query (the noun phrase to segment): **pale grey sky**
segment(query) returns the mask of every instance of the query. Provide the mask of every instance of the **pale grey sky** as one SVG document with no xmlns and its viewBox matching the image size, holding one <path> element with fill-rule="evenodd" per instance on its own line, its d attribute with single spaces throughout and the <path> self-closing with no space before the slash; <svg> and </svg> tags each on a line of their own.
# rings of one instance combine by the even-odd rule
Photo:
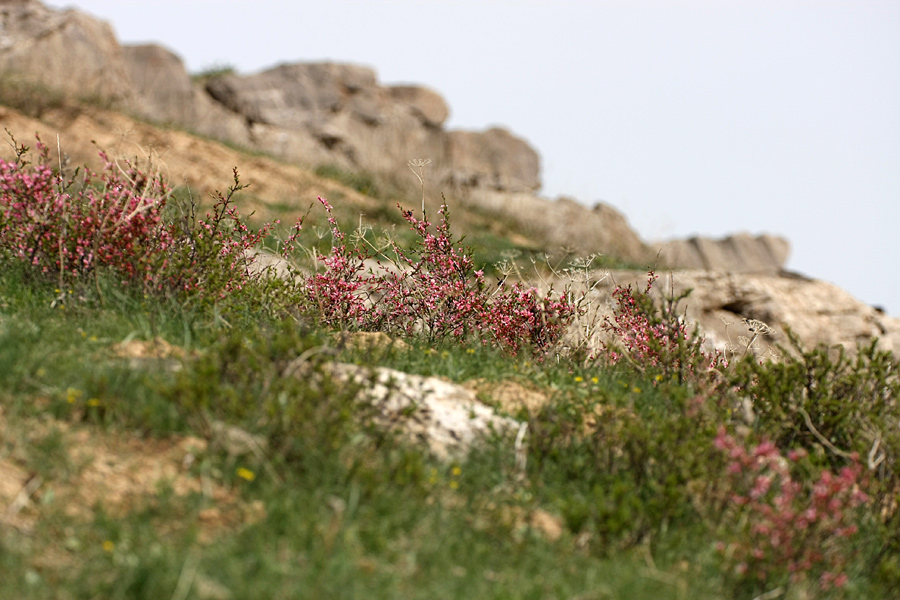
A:
<svg viewBox="0 0 900 600">
<path fill-rule="evenodd" d="M 542 156 L 544 196 L 571 195 L 588 204 L 601 200 L 620 209 L 646 240 L 701 234 L 719 236 L 738 231 L 778 233 L 792 241 L 790 268 L 839 285 L 861 299 L 900 317 L 900 2 L 893 0 L 714 0 L 702 1 L 656 0 L 310 0 L 72 0 L 49 2 L 54 6 L 74 6 L 112 22 L 121 42 L 156 41 L 178 53 L 192 71 L 227 63 L 248 74 L 283 62 L 333 60 L 374 66 L 382 83 L 422 83 L 440 92 L 451 107 L 450 128 L 480 129 L 499 123 L 530 142 Z"/>
</svg>

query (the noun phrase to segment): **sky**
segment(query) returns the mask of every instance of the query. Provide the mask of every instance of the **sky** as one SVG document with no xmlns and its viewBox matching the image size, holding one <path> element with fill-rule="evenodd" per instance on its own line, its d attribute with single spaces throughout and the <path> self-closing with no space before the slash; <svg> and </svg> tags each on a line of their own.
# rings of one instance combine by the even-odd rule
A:
<svg viewBox="0 0 900 600">
<path fill-rule="evenodd" d="M 792 244 L 787 268 L 837 284 L 861 300 L 900 317 L 900 1 L 850 0 L 366 0 L 72 0 L 47 2 L 54 7 L 73 6 L 111 22 L 122 43 L 158 42 L 182 57 L 191 72 L 226 65 L 248 74 L 282 63 L 328 60 L 372 66 L 384 84 L 415 83 L 437 90 L 450 106 L 449 128 L 480 130 L 499 124 L 528 141 L 542 157 L 543 197 L 569 196 L 591 206 L 600 200 L 621 210 L 645 241 L 700 235 L 719 237 L 738 232 L 784 235 Z"/>
</svg>

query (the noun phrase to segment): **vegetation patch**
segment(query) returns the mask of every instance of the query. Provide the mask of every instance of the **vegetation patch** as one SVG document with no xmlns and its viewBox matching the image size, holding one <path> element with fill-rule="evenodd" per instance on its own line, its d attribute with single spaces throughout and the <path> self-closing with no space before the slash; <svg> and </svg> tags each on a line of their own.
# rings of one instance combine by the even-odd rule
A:
<svg viewBox="0 0 900 600">
<path fill-rule="evenodd" d="M 498 284 L 452 232 L 446 205 L 432 225 L 425 210 L 395 209 L 411 240 L 341 227 L 324 197 L 318 207 L 329 226 L 315 229 L 302 219 L 286 230 L 275 223 L 252 228 L 236 208 L 242 187 L 239 177 L 207 207 L 175 199 L 153 168 L 107 159 L 101 173 L 62 171 L 39 142 L 36 157 L 18 142 L 10 160 L 0 161 L 0 570 L 0 596 L 36 598 L 257 598 L 261 597 L 476 598 L 892 598 L 900 587 L 898 359 L 871 346 L 849 353 L 794 344 L 764 357 L 752 353 L 753 339 L 724 353 L 710 352 L 684 323 L 683 297 L 654 296 L 654 273 L 642 289 L 616 288 L 611 317 L 592 326 L 606 334 L 603 346 L 571 331 L 583 327 L 593 281 L 588 260 L 552 270 L 572 276 L 556 290 L 512 276 Z M 474 389 L 483 402 L 515 420 L 512 433 L 483 436 L 464 455 L 443 457 L 383 422 L 383 411 L 358 392 L 373 382 L 334 377 L 339 362 L 437 378 Z M 267 244 L 288 271 L 260 268 L 256 250 Z M 521 273 L 511 258 L 500 274 Z"/>
</svg>

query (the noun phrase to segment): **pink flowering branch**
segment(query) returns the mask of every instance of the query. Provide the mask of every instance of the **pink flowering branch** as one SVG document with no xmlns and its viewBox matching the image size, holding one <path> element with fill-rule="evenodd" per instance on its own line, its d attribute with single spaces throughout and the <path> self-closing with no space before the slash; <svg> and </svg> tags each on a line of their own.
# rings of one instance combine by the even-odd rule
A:
<svg viewBox="0 0 900 600">
<path fill-rule="evenodd" d="M 861 489 L 862 467 L 856 460 L 835 474 L 825 468 L 811 483 L 805 484 L 792 476 L 791 467 L 807 455 L 803 450 L 789 451 L 785 457 L 772 442 L 766 441 L 747 448 L 731 436 L 721 427 L 714 445 L 728 457 L 727 484 L 730 490 L 729 503 L 734 507 L 730 519 L 739 526 L 730 530 L 730 540 L 718 542 L 717 547 L 730 561 L 739 575 L 766 582 L 777 573 L 787 572 L 792 581 L 811 581 L 821 590 L 844 586 L 848 580 L 845 569 L 850 553 L 849 541 L 858 531 L 855 509 L 869 499 Z"/>
</svg>

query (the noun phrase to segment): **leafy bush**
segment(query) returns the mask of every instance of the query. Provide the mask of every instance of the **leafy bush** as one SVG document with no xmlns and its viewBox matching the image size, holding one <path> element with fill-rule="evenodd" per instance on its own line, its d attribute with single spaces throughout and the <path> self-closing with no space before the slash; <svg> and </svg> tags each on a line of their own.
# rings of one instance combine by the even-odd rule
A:
<svg viewBox="0 0 900 600">
<path fill-rule="evenodd" d="M 29 148 L 15 143 L 16 161 L 0 161 L 0 244 L 6 251 L 5 258 L 29 264 L 38 275 L 55 279 L 60 291 L 93 278 L 100 296 L 100 273 L 109 273 L 121 283 L 152 293 L 216 302 L 224 301 L 250 283 L 272 286 L 276 284 L 251 271 L 252 251 L 273 228 L 268 224 L 252 232 L 232 204 L 233 195 L 243 188 L 234 169 L 234 183 L 225 194 L 217 191 L 212 213 L 198 219 L 194 202 L 180 209 L 170 205 L 170 190 L 160 175 L 150 175 L 131 163 L 120 164 L 101 153 L 105 165 L 100 175 L 85 169 L 68 180 L 51 168 L 48 148 L 38 139 L 38 163 L 32 166 L 26 159 Z"/>
<path fill-rule="evenodd" d="M 893 499 L 900 488 L 900 431 L 896 428 L 900 417 L 900 377 L 897 360 L 893 353 L 879 350 L 875 341 L 851 354 L 841 347 L 831 348 L 819 346 L 811 350 L 805 350 L 795 335 L 788 329 L 793 351 L 783 350 L 783 362 L 762 362 L 749 358 L 736 363 L 728 373 L 728 384 L 750 399 L 756 421 L 754 426 L 766 435 L 780 448 L 802 448 L 819 464 L 838 471 L 855 457 L 862 457 L 875 476 L 872 497 L 885 515 L 896 513 Z"/>
<path fill-rule="evenodd" d="M 123 278 L 146 277 L 152 273 L 151 257 L 168 249 L 169 238 L 161 227 L 161 212 L 166 202 L 166 189 L 160 178 L 147 176 L 132 168 L 120 169 L 101 153 L 106 165 L 101 176 L 85 171 L 79 181 L 65 181 L 49 167 L 49 151 L 38 138 L 39 163 L 29 169 L 25 157 L 29 148 L 16 145 L 16 162 L 0 161 L 0 240 L 10 256 L 30 264 L 40 273 L 58 276 L 60 288 L 70 279 L 93 273 L 98 268 L 110 268 Z M 98 177 L 102 185 L 98 188 L 91 185 Z"/>
</svg>

